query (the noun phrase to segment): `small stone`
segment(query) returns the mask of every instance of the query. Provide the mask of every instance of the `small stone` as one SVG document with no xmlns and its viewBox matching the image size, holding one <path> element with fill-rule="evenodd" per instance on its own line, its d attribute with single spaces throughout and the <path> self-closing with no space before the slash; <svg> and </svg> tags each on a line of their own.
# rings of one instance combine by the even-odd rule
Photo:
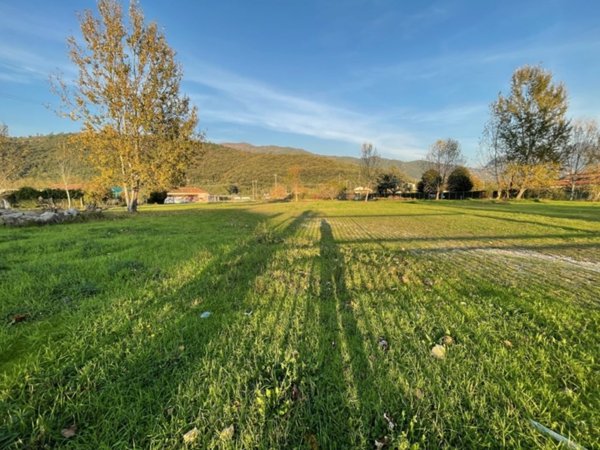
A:
<svg viewBox="0 0 600 450">
<path fill-rule="evenodd" d="M 446 354 L 446 350 L 444 346 L 437 344 L 432 348 L 431 352 L 432 356 L 436 358 L 437 359 L 444 359 Z"/>
<path fill-rule="evenodd" d="M 196 441 L 199 435 L 199 431 L 196 426 L 194 428 L 190 430 L 186 433 L 183 435 L 183 439 L 184 443 L 192 443 Z"/>
<path fill-rule="evenodd" d="M 210 317 L 211 313 L 210 311 L 205 311 L 200 314 L 200 318 L 205 319 L 209 317 Z"/>
<path fill-rule="evenodd" d="M 79 215 L 79 211 L 77 209 L 73 208 L 70 208 L 64 211 L 64 213 L 65 216 L 75 216 Z"/>
<path fill-rule="evenodd" d="M 74 424 L 69 427 L 61 430 L 61 434 L 64 438 L 69 439 L 75 436 L 77 431 L 77 426 Z"/>
<path fill-rule="evenodd" d="M 44 223 L 49 223 L 57 221 L 60 215 L 54 212 L 48 211 L 43 213 L 37 218 L 38 223 L 39 222 Z"/>
<path fill-rule="evenodd" d="M 389 344 L 387 340 L 382 337 L 380 337 L 379 340 L 378 345 L 381 350 L 386 351 L 389 349 Z"/>
</svg>

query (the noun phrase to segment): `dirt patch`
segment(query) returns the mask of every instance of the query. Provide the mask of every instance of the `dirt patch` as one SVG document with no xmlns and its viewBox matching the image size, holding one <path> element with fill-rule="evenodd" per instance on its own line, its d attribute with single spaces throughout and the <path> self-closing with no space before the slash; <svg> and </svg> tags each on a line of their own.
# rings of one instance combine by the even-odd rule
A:
<svg viewBox="0 0 600 450">
<path fill-rule="evenodd" d="M 505 256 L 529 259 L 533 258 L 539 260 L 547 261 L 555 263 L 562 263 L 579 269 L 583 269 L 598 273 L 600 273 L 600 263 L 589 261 L 581 261 L 566 256 L 546 254 L 528 250 L 491 249 L 478 249 L 477 252 L 491 254 L 501 256 Z"/>
</svg>

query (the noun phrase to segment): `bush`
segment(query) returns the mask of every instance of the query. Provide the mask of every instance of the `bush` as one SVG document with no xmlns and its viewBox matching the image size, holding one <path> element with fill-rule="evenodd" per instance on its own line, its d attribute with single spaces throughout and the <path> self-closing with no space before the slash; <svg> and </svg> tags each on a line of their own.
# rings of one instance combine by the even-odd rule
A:
<svg viewBox="0 0 600 450">
<path fill-rule="evenodd" d="M 17 204 L 28 201 L 36 201 L 40 198 L 46 200 L 52 199 L 55 200 L 66 200 L 67 196 L 66 191 L 62 189 L 51 189 L 49 188 L 41 190 L 26 186 L 12 193 L 6 197 L 9 202 L 13 204 Z M 70 190 L 69 192 L 72 199 L 78 199 L 83 197 L 84 193 L 80 190 Z"/>
<path fill-rule="evenodd" d="M 448 177 L 447 186 L 448 191 L 453 192 L 466 192 L 470 191 L 473 187 L 473 182 L 469 171 L 466 167 L 459 166 L 452 171 Z"/>
<path fill-rule="evenodd" d="M 164 204 L 164 202 L 167 196 L 167 191 L 153 191 L 155 192 L 151 192 L 148 198 L 147 203 L 150 204 Z"/>
</svg>

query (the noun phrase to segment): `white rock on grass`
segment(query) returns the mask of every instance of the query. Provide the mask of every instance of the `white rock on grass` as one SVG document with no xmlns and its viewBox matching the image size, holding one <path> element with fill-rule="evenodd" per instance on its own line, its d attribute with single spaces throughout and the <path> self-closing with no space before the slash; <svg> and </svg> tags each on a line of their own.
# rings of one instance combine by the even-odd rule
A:
<svg viewBox="0 0 600 450">
<path fill-rule="evenodd" d="M 43 213 L 38 217 L 37 221 L 43 223 L 48 223 L 57 221 L 60 217 L 59 214 L 51 211 L 48 211 Z"/>
<path fill-rule="evenodd" d="M 431 355 L 437 359 L 444 359 L 446 355 L 446 350 L 444 346 L 442 345 L 437 344 L 432 348 L 431 353 Z"/>
</svg>

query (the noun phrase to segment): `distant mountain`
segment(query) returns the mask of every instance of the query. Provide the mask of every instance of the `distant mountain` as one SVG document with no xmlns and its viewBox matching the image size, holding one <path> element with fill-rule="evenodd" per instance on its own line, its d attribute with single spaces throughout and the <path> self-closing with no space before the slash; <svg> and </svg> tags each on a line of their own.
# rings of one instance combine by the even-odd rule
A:
<svg viewBox="0 0 600 450">
<path fill-rule="evenodd" d="M 225 193 L 230 185 L 236 184 L 244 194 L 252 193 L 252 185 L 255 181 L 262 192 L 268 190 L 276 183 L 286 183 L 289 169 L 294 166 L 302 167 L 301 178 L 304 187 L 317 190 L 321 184 L 334 182 L 346 185 L 351 188 L 361 184 L 359 158 L 344 156 L 326 156 L 315 154 L 303 149 L 275 146 L 256 146 L 246 143 L 230 143 L 224 144 L 204 143 L 200 147 L 188 170 L 187 177 L 188 184 L 201 186 L 214 193 Z M 46 187 L 60 182 L 54 155 L 61 145 L 68 145 L 70 134 L 50 134 L 52 135 L 11 138 L 11 143 L 17 152 L 23 155 L 24 169 L 19 185 L 30 185 L 34 187 Z M 392 159 L 382 159 L 382 168 L 396 168 L 414 180 L 420 178 L 425 163 L 421 161 L 404 162 Z M 87 182 L 93 178 L 94 170 L 84 162 L 79 162 L 73 177 L 73 183 Z"/>
<path fill-rule="evenodd" d="M 361 160 L 357 157 L 345 156 L 328 156 L 316 154 L 307 150 L 292 147 L 270 146 L 257 146 L 247 143 L 222 143 L 220 145 L 238 150 L 255 153 L 260 153 L 282 155 L 295 155 L 299 154 L 320 156 L 355 165 L 359 165 Z M 398 169 L 410 178 L 415 180 L 420 178 L 422 174 L 426 169 L 426 162 L 422 160 L 418 160 L 407 162 L 395 159 L 381 158 L 381 167 L 385 169 L 394 167 Z"/>
<path fill-rule="evenodd" d="M 317 188 L 319 184 L 337 182 L 353 187 L 358 183 L 359 175 L 359 169 L 358 165 L 304 151 L 293 152 L 286 148 L 278 147 L 269 151 L 261 152 L 255 147 L 252 151 L 235 149 L 229 146 L 209 143 L 203 145 L 204 153 L 198 157 L 188 171 L 190 184 L 198 184 L 214 191 L 222 191 L 231 184 L 235 184 L 244 192 L 250 192 L 253 180 L 257 182 L 259 189 L 267 190 L 276 183 L 285 183 L 290 167 L 297 166 L 302 168 L 301 176 L 302 184 L 308 188 Z M 268 147 L 258 147 L 258 149 L 265 149 Z"/>
<path fill-rule="evenodd" d="M 276 146 L 272 145 L 266 146 L 257 146 L 247 143 L 222 143 L 218 145 L 220 145 L 242 151 L 253 153 L 262 153 L 282 155 L 299 154 L 315 154 L 306 150 L 297 148 L 289 147 Z"/>
</svg>

